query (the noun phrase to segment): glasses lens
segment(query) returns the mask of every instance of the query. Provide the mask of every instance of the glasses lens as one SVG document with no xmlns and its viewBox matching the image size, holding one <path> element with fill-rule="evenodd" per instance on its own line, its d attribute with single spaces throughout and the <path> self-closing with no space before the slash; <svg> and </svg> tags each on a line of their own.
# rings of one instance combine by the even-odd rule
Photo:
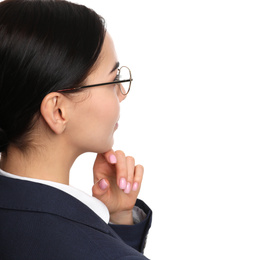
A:
<svg viewBox="0 0 260 260">
<path fill-rule="evenodd" d="M 130 71 L 127 67 L 122 67 L 120 70 L 120 81 L 127 80 L 127 82 L 124 82 L 120 83 L 121 92 L 126 95 L 126 93 L 127 95 L 130 89 L 130 83 L 131 85 L 130 78 L 131 78 Z"/>
</svg>

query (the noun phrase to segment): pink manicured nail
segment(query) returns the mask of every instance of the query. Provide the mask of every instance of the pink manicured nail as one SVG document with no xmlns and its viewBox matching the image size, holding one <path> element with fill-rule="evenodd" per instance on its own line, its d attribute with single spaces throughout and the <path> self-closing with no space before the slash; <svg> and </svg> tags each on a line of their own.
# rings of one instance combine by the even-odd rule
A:
<svg viewBox="0 0 260 260">
<path fill-rule="evenodd" d="M 110 158 L 110 163 L 115 164 L 117 161 L 116 156 L 112 154 L 111 156 L 110 154 L 109 160 Z"/>
<path fill-rule="evenodd" d="M 137 190 L 139 185 L 138 182 L 135 182 L 133 185 L 133 186 L 132 190 L 135 191 Z"/>
<path fill-rule="evenodd" d="M 120 179 L 119 188 L 123 190 L 126 189 L 127 183 L 125 178 L 122 178 Z"/>
<path fill-rule="evenodd" d="M 103 179 L 98 182 L 98 183 L 101 190 L 106 190 L 108 186 L 107 182 Z"/>
<path fill-rule="evenodd" d="M 129 194 L 131 190 L 131 183 L 129 182 L 127 182 L 127 185 L 124 191 L 124 193 Z"/>
</svg>

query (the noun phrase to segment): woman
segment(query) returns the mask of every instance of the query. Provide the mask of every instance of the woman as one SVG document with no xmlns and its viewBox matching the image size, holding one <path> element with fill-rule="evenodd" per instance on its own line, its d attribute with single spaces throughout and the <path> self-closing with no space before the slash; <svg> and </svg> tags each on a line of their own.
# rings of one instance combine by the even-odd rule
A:
<svg viewBox="0 0 260 260">
<path fill-rule="evenodd" d="M 92 10 L 82 6 L 59 0 L 7 0 L 0 3 L 0 149 L 1 154 L 0 169 L 0 259 L 147 259 L 142 255 L 146 238 L 151 222 L 151 210 L 141 201 L 137 199 L 143 177 L 143 166 L 135 165 L 134 158 L 128 157 L 121 151 L 112 151 L 113 135 L 118 125 L 120 104 L 126 97 L 130 88 L 132 78 L 130 70 L 125 66 L 120 69 L 112 39 L 105 29 L 103 19 Z M 93 170 L 94 174 L 93 197 L 69 186 L 69 172 L 76 158 L 84 152 L 96 152 L 97 156 Z"/>
</svg>

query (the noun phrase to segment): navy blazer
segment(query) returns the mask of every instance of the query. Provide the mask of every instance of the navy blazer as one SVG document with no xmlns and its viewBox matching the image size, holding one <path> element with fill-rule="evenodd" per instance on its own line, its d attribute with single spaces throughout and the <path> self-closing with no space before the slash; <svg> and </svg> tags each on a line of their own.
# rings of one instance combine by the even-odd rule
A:
<svg viewBox="0 0 260 260">
<path fill-rule="evenodd" d="M 141 201 L 137 200 L 137 205 L 144 210 L 147 215 L 146 219 L 140 223 L 132 226 L 108 225 L 88 207 L 77 199 L 62 191 L 47 185 L 0 176 L 0 259 L 3 260 L 31 260 L 53 260 L 63 260 L 100 259 L 104 260 L 109 259 L 131 259 L 135 260 L 148 259 L 142 254 L 148 232 L 151 225 L 152 213 L 148 206 Z"/>
</svg>

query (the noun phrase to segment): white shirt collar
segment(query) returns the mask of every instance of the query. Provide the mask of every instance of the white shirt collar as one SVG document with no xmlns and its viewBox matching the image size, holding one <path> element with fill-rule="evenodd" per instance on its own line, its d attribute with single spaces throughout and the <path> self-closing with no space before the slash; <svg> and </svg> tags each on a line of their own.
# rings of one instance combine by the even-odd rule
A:
<svg viewBox="0 0 260 260">
<path fill-rule="evenodd" d="M 43 180 L 24 177 L 22 177 L 12 174 L 6 172 L 0 169 L 0 176 L 3 176 L 11 178 L 40 183 L 46 185 L 51 186 L 60 190 L 72 196 L 80 201 L 87 206 L 99 216 L 104 222 L 108 223 L 109 221 L 109 212 L 106 206 L 99 200 L 94 197 L 91 196 L 86 193 L 71 186 L 63 184 L 50 181 Z"/>
</svg>

